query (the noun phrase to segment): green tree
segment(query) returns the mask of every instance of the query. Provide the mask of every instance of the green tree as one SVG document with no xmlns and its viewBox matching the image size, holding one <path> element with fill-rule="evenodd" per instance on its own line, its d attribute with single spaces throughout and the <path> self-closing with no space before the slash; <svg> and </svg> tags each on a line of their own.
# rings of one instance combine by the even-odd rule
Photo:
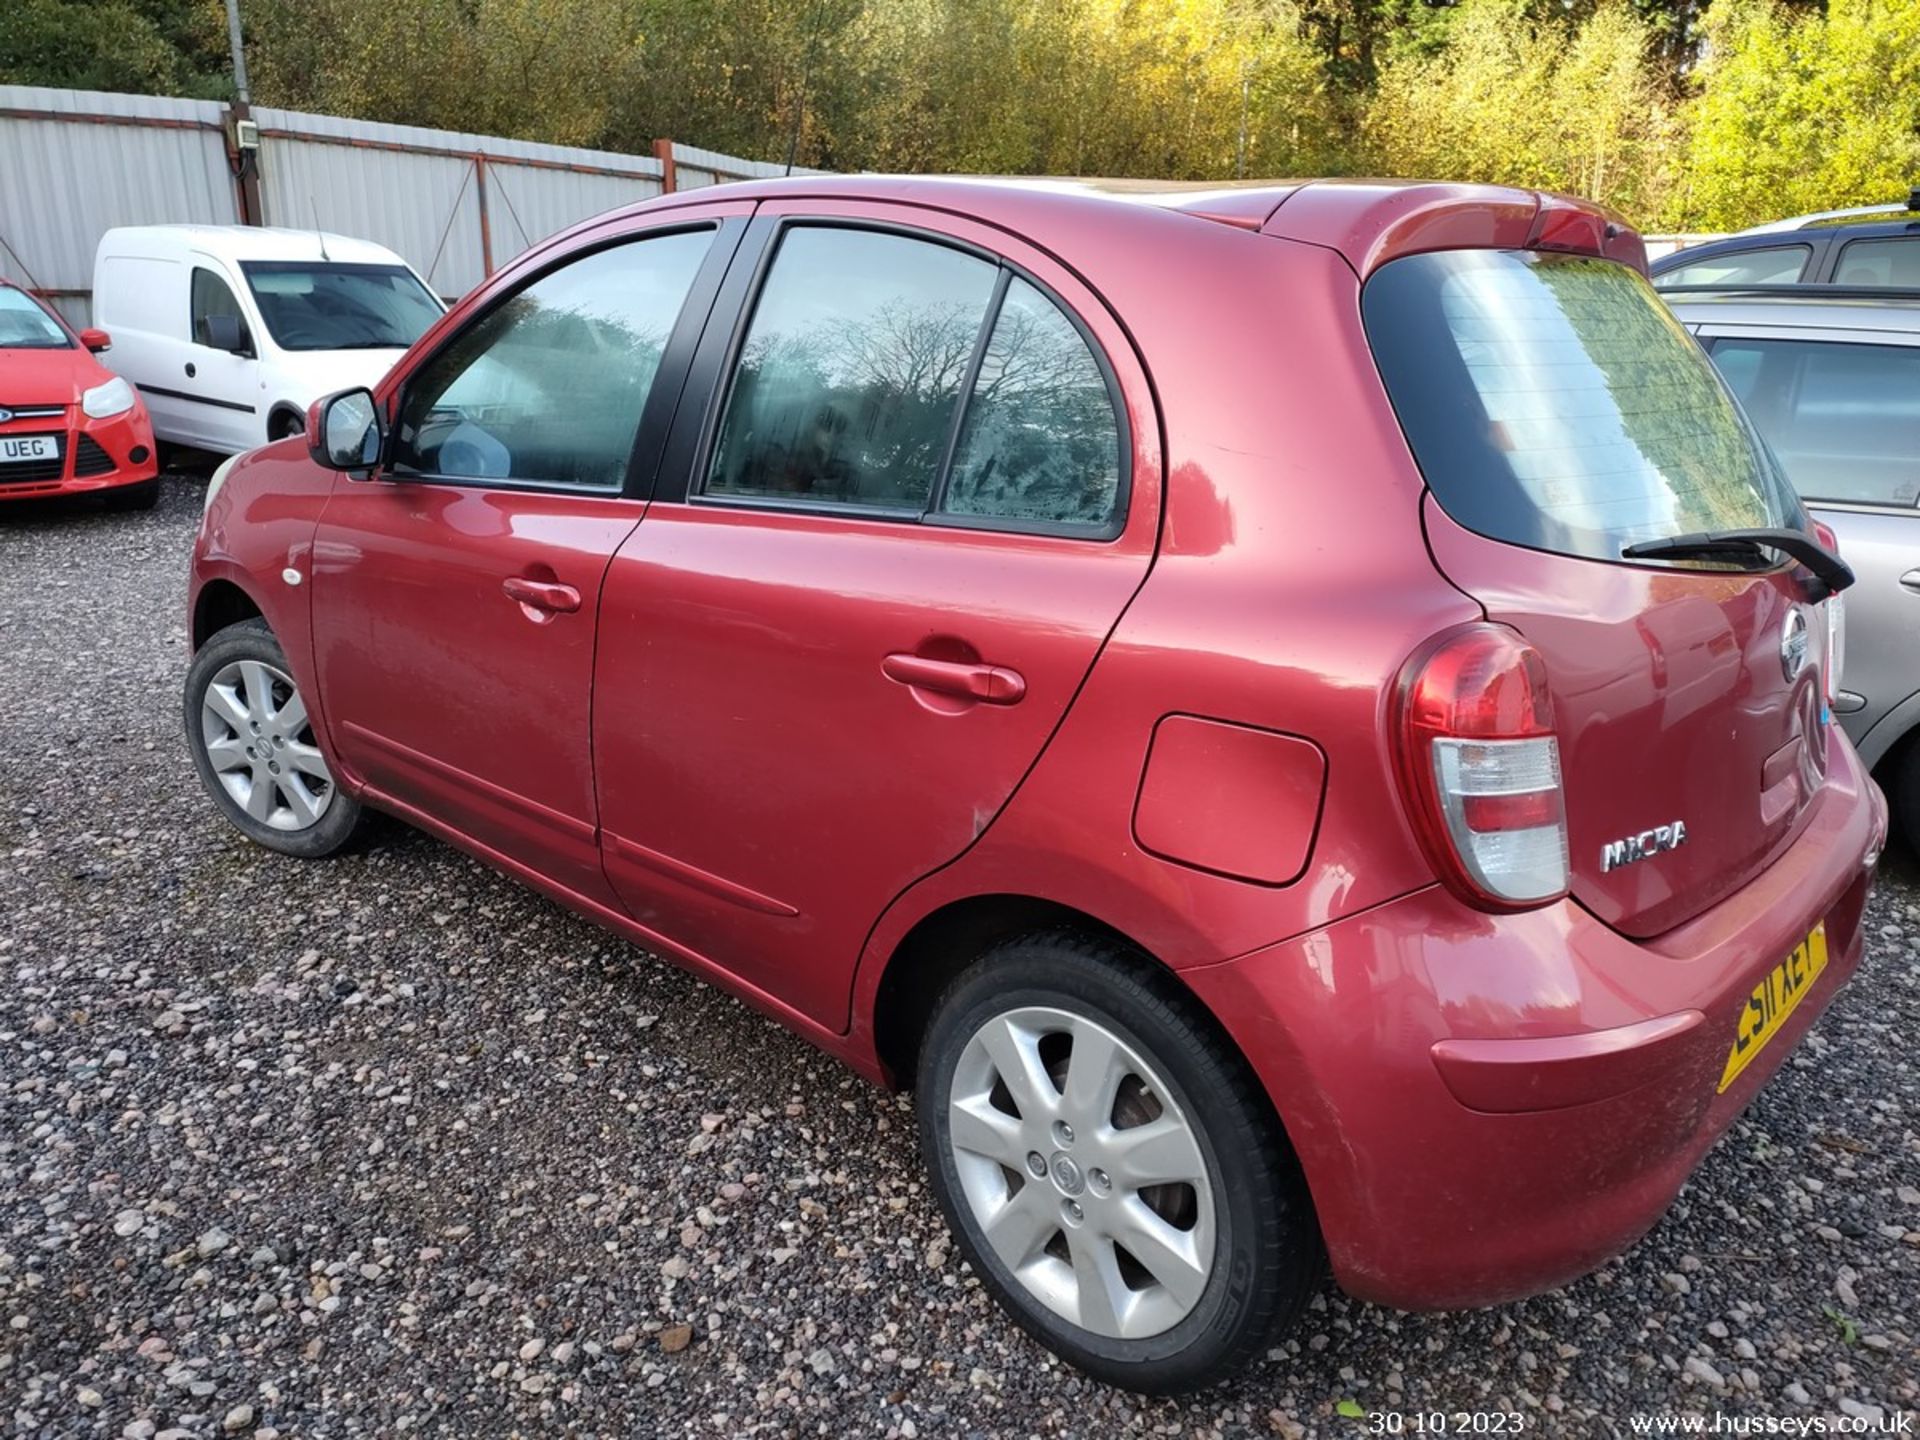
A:
<svg viewBox="0 0 1920 1440">
<path fill-rule="evenodd" d="M 219 0 L 8 0 L 0 6 L 0 83 L 218 98 L 231 93 L 223 13 Z"/>
<path fill-rule="evenodd" d="M 1437 55 L 1404 54 L 1386 64 L 1362 125 L 1366 152 L 1382 172 L 1540 187 L 1591 196 L 1642 219 L 1660 212 L 1671 184 L 1670 162 L 1676 131 L 1674 108 L 1650 57 L 1648 25 L 1620 4 L 1605 4 L 1582 23 L 1530 18 L 1517 0 L 1465 0 Z"/>
<path fill-rule="evenodd" d="M 1793 13 L 1771 0 L 1715 0 L 1706 21 L 1707 55 L 1695 79 L 1684 191 L 1675 200 L 1674 218 L 1692 227 L 1734 228 L 1797 212 L 1899 200 L 1920 172 L 1920 6 L 1909 0 L 1831 0 L 1826 13 Z"/>
</svg>

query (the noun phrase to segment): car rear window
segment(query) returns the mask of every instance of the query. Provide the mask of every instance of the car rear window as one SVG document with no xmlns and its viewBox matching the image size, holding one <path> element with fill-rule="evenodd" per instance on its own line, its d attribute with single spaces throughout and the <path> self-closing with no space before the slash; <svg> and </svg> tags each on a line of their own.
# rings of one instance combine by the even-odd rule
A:
<svg viewBox="0 0 1920 1440">
<path fill-rule="evenodd" d="M 1772 447 L 1802 498 L 1897 506 L 1920 504 L 1920 347 L 1732 337 L 1715 340 L 1711 355 L 1758 429 Z"/>
<path fill-rule="evenodd" d="M 1434 497 L 1455 521 L 1489 538 L 1548 552 L 1615 561 L 1631 543 L 1703 530 L 1802 524 L 1798 501 L 1702 351 L 1640 275 L 1617 262 L 1567 255 L 1471 250 L 1409 256 L 1382 267 L 1366 284 L 1361 305 L 1370 346 L 1410 446 Z"/>
</svg>

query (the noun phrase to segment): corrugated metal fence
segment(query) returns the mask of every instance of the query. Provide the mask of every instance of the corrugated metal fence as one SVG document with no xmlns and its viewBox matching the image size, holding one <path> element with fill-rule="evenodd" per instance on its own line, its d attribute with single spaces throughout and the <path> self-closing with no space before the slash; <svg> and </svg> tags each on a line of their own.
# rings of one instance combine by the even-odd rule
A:
<svg viewBox="0 0 1920 1440">
<path fill-rule="evenodd" d="M 672 190 L 784 174 L 786 168 L 660 140 L 648 157 L 263 108 L 252 110 L 260 148 L 245 160 L 235 145 L 234 109 L 215 102 L 0 85 L 0 274 L 49 298 L 76 325 L 87 322 L 94 250 L 103 231 L 117 225 L 187 222 L 220 224 L 255 223 L 325 229 L 377 241 L 400 253 L 442 295 L 457 296 L 535 242 L 595 213 Z"/>
</svg>

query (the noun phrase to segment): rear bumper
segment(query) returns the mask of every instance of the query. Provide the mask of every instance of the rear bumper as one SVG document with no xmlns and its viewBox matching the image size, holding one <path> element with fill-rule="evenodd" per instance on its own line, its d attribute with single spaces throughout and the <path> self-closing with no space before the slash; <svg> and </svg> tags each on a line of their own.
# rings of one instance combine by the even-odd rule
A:
<svg viewBox="0 0 1920 1440">
<path fill-rule="evenodd" d="M 1752 884 L 1693 921 L 1649 942 L 1623 938 L 1570 902 L 1511 917 L 1474 912 L 1434 887 L 1245 958 L 1183 974 L 1240 1042 L 1274 1098 L 1305 1168 L 1336 1275 L 1352 1294 L 1404 1308 L 1449 1308 L 1497 1303 L 1565 1284 L 1631 1245 L 1657 1222 L 1701 1158 L 1787 1058 L 1858 964 L 1871 856 L 1884 844 L 1886 805 L 1835 728 L 1829 782 L 1797 843 Z M 1724 1093 L 1717 1091 L 1738 1018 L 1755 986 L 1824 918 L 1830 965 L 1762 1051 Z"/>
<path fill-rule="evenodd" d="M 0 428 L 0 435 L 52 435 L 60 437 L 60 459 L 57 466 L 0 466 L 0 502 L 89 493 L 150 481 L 158 475 L 156 447 L 150 420 L 143 403 L 137 402 L 131 410 L 102 420 L 88 417 L 75 406 L 56 416 L 22 418 Z"/>
</svg>

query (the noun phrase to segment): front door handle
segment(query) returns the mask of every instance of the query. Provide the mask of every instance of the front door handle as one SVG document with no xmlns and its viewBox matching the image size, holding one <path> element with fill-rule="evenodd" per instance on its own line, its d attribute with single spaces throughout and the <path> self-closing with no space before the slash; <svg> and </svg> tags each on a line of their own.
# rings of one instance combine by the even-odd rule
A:
<svg viewBox="0 0 1920 1440">
<path fill-rule="evenodd" d="M 530 610 L 549 614 L 577 612 L 581 606 L 581 595 L 575 587 L 561 583 L 536 580 L 523 577 L 509 577 L 502 582 L 502 590 L 505 595 Z"/>
<path fill-rule="evenodd" d="M 1920 593 L 1920 567 L 1907 572 L 1900 577 L 1899 583 L 1905 588 L 1916 593 Z"/>
<path fill-rule="evenodd" d="M 883 674 L 897 682 L 911 687 L 989 704 L 1013 705 L 1025 697 L 1026 683 L 1022 675 L 1008 668 L 979 662 L 946 661 L 899 651 L 886 656 L 882 664 Z"/>
</svg>

